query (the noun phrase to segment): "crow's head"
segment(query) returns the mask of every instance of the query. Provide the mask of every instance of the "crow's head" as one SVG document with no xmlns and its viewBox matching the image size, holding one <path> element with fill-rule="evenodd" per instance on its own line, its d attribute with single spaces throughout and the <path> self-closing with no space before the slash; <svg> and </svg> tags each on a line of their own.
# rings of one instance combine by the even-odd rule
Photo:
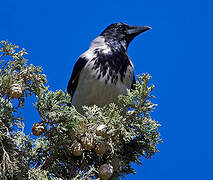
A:
<svg viewBox="0 0 213 180">
<path fill-rule="evenodd" d="M 116 41 L 120 43 L 127 49 L 127 48 L 129 44 L 134 38 L 135 37 L 141 33 L 146 31 L 152 28 L 148 26 L 132 26 L 119 22 L 121 23 L 117 23 L 109 25 L 100 35 L 105 37 L 106 40 L 112 41 Z"/>
</svg>

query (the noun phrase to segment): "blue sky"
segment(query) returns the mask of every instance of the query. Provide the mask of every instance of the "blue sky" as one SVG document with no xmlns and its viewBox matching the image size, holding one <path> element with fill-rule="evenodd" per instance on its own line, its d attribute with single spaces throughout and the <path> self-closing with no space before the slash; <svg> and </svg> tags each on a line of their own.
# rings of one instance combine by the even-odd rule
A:
<svg viewBox="0 0 213 180">
<path fill-rule="evenodd" d="M 0 30 L 0 40 L 8 40 L 27 49 L 29 62 L 35 65 L 42 66 L 48 78 L 48 82 L 52 90 L 65 89 L 71 74 L 73 66 L 79 55 L 87 49 L 91 41 L 100 34 L 107 25 L 116 22 L 124 22 L 133 25 L 150 25 L 153 29 L 137 37 L 130 45 L 128 53 L 134 64 L 136 74 L 147 72 L 153 76 L 152 83 L 157 86 L 153 93 L 157 97 L 154 101 L 160 105 L 153 114 L 153 118 L 159 121 L 163 125 L 160 129 L 164 143 L 159 146 L 160 152 L 150 160 L 144 160 L 144 167 L 136 167 L 137 175 L 130 175 L 126 179 L 173 180 L 182 180 L 189 179 L 198 180 L 202 179 L 209 180 L 213 179 L 212 133 L 213 129 L 212 106 L 212 92 L 213 88 L 212 81 L 212 39 L 213 25 L 212 0 L 180 0 L 176 1 L 166 0 L 147 1 L 141 0 L 128 1 L 124 0 L 90 1 L 74 1 L 66 0 L 60 1 L 40 0 L 34 1 L 24 0 L 20 1 L 12 0 L 1 1 L 0 10 L 1 23 Z M 28 133 L 33 122 L 38 121 L 38 115 L 31 105 L 34 99 L 28 99 L 25 109 L 26 129 Z"/>
</svg>

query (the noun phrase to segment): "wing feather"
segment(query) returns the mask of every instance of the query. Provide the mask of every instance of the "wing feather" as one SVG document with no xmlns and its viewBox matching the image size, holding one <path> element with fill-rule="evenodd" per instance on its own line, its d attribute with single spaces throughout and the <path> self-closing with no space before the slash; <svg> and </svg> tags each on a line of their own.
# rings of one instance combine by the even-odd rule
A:
<svg viewBox="0 0 213 180">
<path fill-rule="evenodd" d="M 78 84 L 78 80 L 80 75 L 80 73 L 85 66 L 87 62 L 86 58 L 82 57 L 79 57 L 79 58 L 75 64 L 73 70 L 72 74 L 69 81 L 67 88 L 67 92 L 71 95 L 72 98 L 73 96 L 73 95 L 76 89 Z"/>
</svg>

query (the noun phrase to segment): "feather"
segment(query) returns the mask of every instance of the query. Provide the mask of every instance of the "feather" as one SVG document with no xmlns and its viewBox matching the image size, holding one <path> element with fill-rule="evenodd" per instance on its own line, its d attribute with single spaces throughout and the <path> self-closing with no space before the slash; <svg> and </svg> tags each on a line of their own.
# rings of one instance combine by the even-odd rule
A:
<svg viewBox="0 0 213 180">
<path fill-rule="evenodd" d="M 67 87 L 67 92 L 71 95 L 71 99 L 72 98 L 75 91 L 77 87 L 78 83 L 78 78 L 79 80 L 80 73 L 85 66 L 87 62 L 86 58 L 82 57 L 79 57 L 79 58 L 75 64 L 73 70 L 72 74 Z"/>
</svg>

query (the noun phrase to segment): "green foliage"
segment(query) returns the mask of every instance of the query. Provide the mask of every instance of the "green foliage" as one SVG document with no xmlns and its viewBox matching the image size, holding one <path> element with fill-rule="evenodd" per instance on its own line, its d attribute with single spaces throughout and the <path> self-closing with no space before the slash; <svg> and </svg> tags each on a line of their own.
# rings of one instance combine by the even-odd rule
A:
<svg viewBox="0 0 213 180">
<path fill-rule="evenodd" d="M 33 145 L 33 140 L 31 139 L 23 133 L 23 119 L 20 115 L 19 110 L 20 108 L 24 107 L 24 101 L 28 95 L 34 94 L 37 95 L 45 88 L 44 84 L 46 81 L 45 75 L 41 74 L 42 69 L 38 67 L 34 67 L 33 65 L 27 66 L 26 61 L 23 57 L 26 53 L 24 49 L 16 52 L 17 46 L 11 44 L 6 41 L 1 41 L 0 58 L 0 63 L 1 67 L 0 72 L 0 112 L 1 110 L 0 117 L 0 170 L 0 175 L 1 179 L 28 179 L 28 172 L 30 169 L 30 158 Z M 19 85 L 18 89 L 21 95 L 18 99 L 11 97 L 12 91 L 17 89 L 12 89 L 14 84 Z"/>
<path fill-rule="evenodd" d="M 150 117 L 150 113 L 157 106 L 150 101 L 153 97 L 151 93 L 155 86 L 147 86 L 151 76 L 147 74 L 139 75 L 135 90 L 131 91 L 125 96 L 120 96 L 118 104 L 109 104 L 102 108 L 96 106 L 88 107 L 83 107 L 84 114 L 78 113 L 74 107 L 66 106 L 70 100 L 70 96 L 61 90 L 55 92 L 49 91 L 45 85 L 47 82 L 46 77 L 42 72 L 42 68 L 31 65 L 28 66 L 25 58 L 23 57 L 26 53 L 24 49 L 20 50 L 15 46 L 5 41 L 1 41 L 0 58 L 1 63 L 0 78 L 0 159 L 0 179 L 87 179 L 100 178 L 100 166 L 104 164 L 108 164 L 113 167 L 113 174 L 110 174 L 110 179 L 117 179 L 131 173 L 135 173 L 134 169 L 130 166 L 132 162 L 141 165 L 141 156 L 145 158 L 150 158 L 158 151 L 157 146 L 161 141 L 158 129 L 160 125 Z M 34 94 L 37 99 L 35 106 L 40 116 L 41 120 L 32 127 L 33 134 L 38 136 L 35 140 L 30 136 L 24 134 L 23 129 L 25 120 L 22 118 L 20 113 L 27 97 L 27 96 Z"/>
</svg>

